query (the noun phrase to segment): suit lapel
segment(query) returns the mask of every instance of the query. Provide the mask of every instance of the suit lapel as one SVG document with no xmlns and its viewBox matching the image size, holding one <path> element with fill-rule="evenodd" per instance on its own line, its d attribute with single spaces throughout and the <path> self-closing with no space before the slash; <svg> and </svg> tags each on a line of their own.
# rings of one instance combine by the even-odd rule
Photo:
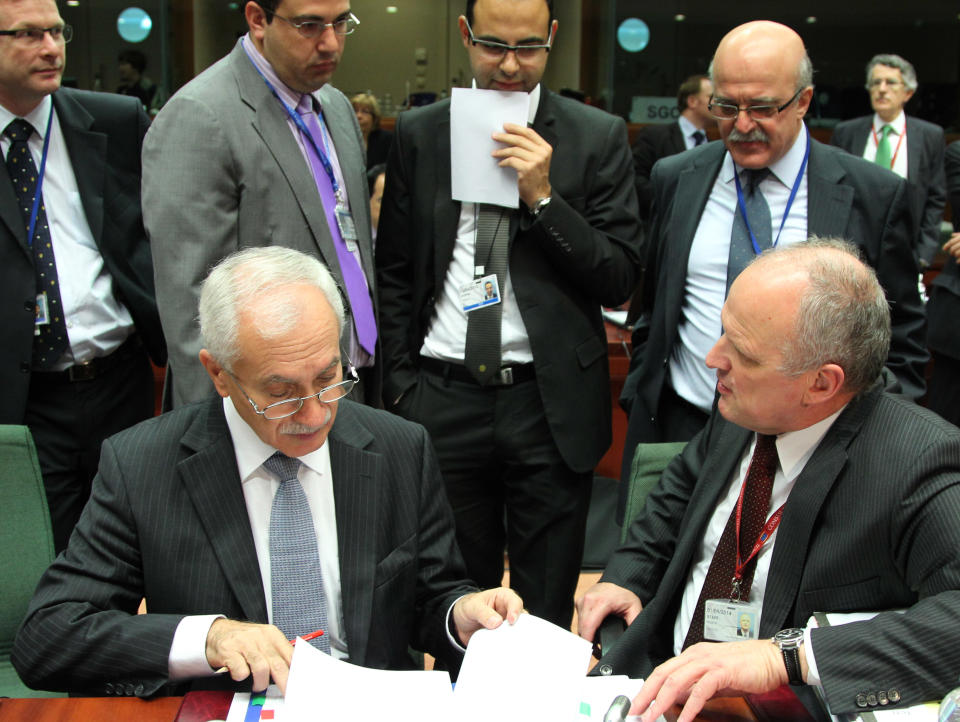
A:
<svg viewBox="0 0 960 722">
<path fill-rule="evenodd" d="M 670 143 L 672 147 L 672 154 L 680 153 L 687 149 L 683 132 L 678 122 L 671 123 L 669 134 L 670 138 Z"/>
<path fill-rule="evenodd" d="M 434 248 L 434 289 L 442 289 L 447 270 L 452 260 L 462 203 L 452 200 L 451 180 L 450 121 L 448 111 L 437 125 L 436 134 L 435 176 L 437 185 L 434 196 L 433 228 Z"/>
<path fill-rule="evenodd" d="M 808 220 L 807 235 L 832 236 L 836 235 L 839 228 L 846 228 L 853 200 L 854 190 L 852 186 L 840 183 L 846 174 L 840 165 L 834 161 L 829 150 L 811 137 L 811 143 L 808 172 L 808 199 L 807 214 Z"/>
<path fill-rule="evenodd" d="M 267 623 L 267 611 L 264 590 L 250 524 L 237 522 L 248 517 L 233 446 L 222 408 L 222 400 L 218 397 L 205 404 L 180 442 L 190 453 L 176 465 L 184 488 L 191 500 L 214 550 L 224 575 L 238 601 L 245 618 L 251 621 Z"/>
<path fill-rule="evenodd" d="M 26 242 L 26 225 L 22 214 L 19 209 L 19 202 L 14 192 L 5 161 L 0 166 L 0 219 L 6 225 L 11 237 L 27 257 L 33 264 L 33 255 Z"/>
<path fill-rule="evenodd" d="M 383 502 L 379 499 L 376 481 L 381 473 L 382 456 L 363 449 L 374 440 L 369 431 L 355 420 L 350 402 L 341 402 L 335 424 L 329 436 L 331 468 L 333 481 L 341 582 L 341 607 L 350 659 L 353 663 L 363 665 L 366 659 L 373 608 L 373 592 L 376 567 L 376 540 L 378 532 L 378 516 L 382 510 Z"/>
<path fill-rule="evenodd" d="M 107 138 L 106 134 L 91 130 L 94 118 L 65 91 L 57 91 L 52 97 L 57 116 L 68 152 L 86 217 L 93 238 L 98 245 L 102 236 L 104 193 L 106 170 Z"/>
</svg>

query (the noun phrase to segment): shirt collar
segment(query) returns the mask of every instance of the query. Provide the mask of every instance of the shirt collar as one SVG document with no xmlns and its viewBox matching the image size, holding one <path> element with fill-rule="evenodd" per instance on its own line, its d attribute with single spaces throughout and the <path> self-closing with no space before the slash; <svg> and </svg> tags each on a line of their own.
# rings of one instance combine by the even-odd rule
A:
<svg viewBox="0 0 960 722">
<path fill-rule="evenodd" d="M 234 448 L 241 482 L 247 481 L 250 476 L 259 469 L 268 458 L 274 454 L 277 450 L 262 440 L 240 415 L 236 409 L 231 398 L 224 398 L 222 401 L 226 420 Z M 317 473 L 322 473 L 325 457 L 329 456 L 329 445 L 325 442 L 318 450 L 298 458 L 301 462 Z M 328 460 L 325 468 L 329 468 Z"/>
<path fill-rule="evenodd" d="M 533 90 L 528 93 L 529 102 L 528 111 L 528 125 L 532 125 L 536 116 L 539 106 L 541 94 L 541 84 L 538 84 Z M 473 90 L 477 88 L 476 80 L 473 78 L 472 85 Z"/>
<path fill-rule="evenodd" d="M 47 131 L 48 120 L 50 119 L 50 112 L 52 101 L 51 95 L 46 95 L 37 106 L 31 112 L 24 116 L 16 116 L 0 104 L 0 132 L 2 132 L 14 118 L 22 117 L 31 124 L 36 132 L 43 138 Z"/>
<path fill-rule="evenodd" d="M 681 129 L 684 138 L 691 138 L 695 132 L 702 132 L 706 137 L 706 133 L 701 129 L 696 126 L 684 116 L 680 115 L 677 121 Z"/>
<path fill-rule="evenodd" d="M 875 113 L 873 120 L 873 129 L 878 135 L 884 125 L 890 125 L 894 133 L 898 135 L 902 134 L 904 132 L 905 124 L 905 114 L 903 110 L 901 110 L 897 117 L 892 121 L 888 123 L 882 120 L 879 115 Z"/>
<path fill-rule="evenodd" d="M 792 473 L 801 463 L 805 464 L 846 406 L 846 404 L 833 414 L 806 428 L 781 434 L 777 438 L 776 443 L 780 467 L 787 479 L 794 477 Z"/>
<path fill-rule="evenodd" d="M 783 156 L 768 167 L 774 177 L 787 187 L 791 189 L 801 169 L 808 142 L 806 126 L 802 124 L 795 140 L 788 151 Z M 722 178 L 726 182 L 733 182 L 735 164 L 728 150 L 725 155 Z"/>
<path fill-rule="evenodd" d="M 247 34 L 242 37 L 241 41 L 248 56 L 256 67 L 274 88 L 279 96 L 292 110 L 296 110 L 304 94 L 289 88 L 278 76 L 270 63 L 260 51 Z M 316 91 L 310 94 L 315 100 L 319 107 L 320 99 Z"/>
</svg>

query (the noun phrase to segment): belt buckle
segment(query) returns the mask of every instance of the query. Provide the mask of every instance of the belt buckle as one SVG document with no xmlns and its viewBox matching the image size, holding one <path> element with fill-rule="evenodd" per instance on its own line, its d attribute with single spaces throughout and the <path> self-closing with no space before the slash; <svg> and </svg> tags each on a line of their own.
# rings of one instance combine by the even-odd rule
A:
<svg viewBox="0 0 960 722">
<path fill-rule="evenodd" d="M 499 384 L 502 385 L 511 385 L 514 383 L 513 372 L 513 367 L 504 367 L 499 370 L 498 376 Z"/>
<path fill-rule="evenodd" d="M 75 364 L 67 369 L 68 378 L 71 382 L 91 380 L 96 377 L 96 370 L 92 361 L 79 364 Z"/>
</svg>

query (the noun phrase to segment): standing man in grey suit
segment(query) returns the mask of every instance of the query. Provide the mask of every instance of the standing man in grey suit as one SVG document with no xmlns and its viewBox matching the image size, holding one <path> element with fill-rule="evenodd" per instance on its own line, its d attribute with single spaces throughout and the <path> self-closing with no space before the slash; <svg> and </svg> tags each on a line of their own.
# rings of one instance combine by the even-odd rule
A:
<svg viewBox="0 0 960 722">
<path fill-rule="evenodd" d="M 91 499 L 68 548 L 44 575 L 14 645 L 12 660 L 23 681 L 36 688 L 110 695 L 183 694 L 185 683 L 224 689 L 265 689 L 271 679 L 284 689 L 292 648 L 287 640 L 322 628 L 315 644 L 335 657 L 373 668 L 414 669 L 410 645 L 455 665 L 474 630 L 515 621 L 523 602 L 509 589 L 478 591 L 465 577 L 430 440 L 422 427 L 344 399 L 356 384 L 354 370 L 339 348 L 345 310 L 330 272 L 313 257 L 284 247 L 250 248 L 221 261 L 202 286 L 199 315 L 204 345 L 200 358 L 220 397 L 166 413 L 108 440 Z M 136 614 L 143 596 L 149 613 Z"/>
<path fill-rule="evenodd" d="M 549 91 L 540 83 L 557 29 L 549 0 L 468 0 L 459 28 L 478 88 L 529 94 L 529 126 L 508 124 L 492 137 L 503 146 L 492 155 L 517 172 L 520 207 L 515 210 L 454 201 L 451 196 L 450 105 L 447 101 L 409 112 L 398 119 L 379 224 L 377 257 L 385 361 L 384 386 L 386 407 L 426 425 L 436 446 L 468 571 L 482 587 L 498 585 L 503 573 L 504 545 L 509 550 L 511 581 L 533 612 L 561 626 L 569 626 L 581 559 L 593 468 L 611 443 L 611 415 L 606 340 L 599 306 L 622 303 L 636 284 L 640 241 L 630 152 L 623 120 Z M 500 300 L 479 311 L 465 312 L 460 292 L 482 284 L 496 258 L 503 262 L 496 274 Z M 494 226 L 504 231 L 485 253 L 477 236 Z M 479 337 L 484 325 L 492 334 Z"/>
<path fill-rule="evenodd" d="M 866 84 L 874 114 L 845 121 L 837 125 L 831 138 L 832 144 L 892 171 L 908 181 L 914 224 L 915 254 L 921 270 L 929 267 L 940 247 L 940 229 L 946 198 L 946 184 L 944 170 L 945 139 L 943 129 L 936 124 L 906 115 L 903 108 L 917 90 L 917 78 L 913 65 L 899 55 L 881 54 L 873 57 L 868 64 Z"/>
<path fill-rule="evenodd" d="M 55 549 L 62 550 L 88 498 L 103 439 L 152 415 L 155 384 L 147 353 L 162 366 L 166 353 L 153 288 L 153 271 L 140 211 L 140 147 L 149 121 L 135 99 L 59 88 L 72 28 L 64 24 L 54 0 L 0 2 L 0 149 L 6 162 L 0 164 L 0 338 L 0 376 L 4 390 L 0 404 L 0 424 L 27 424 L 35 440 L 53 524 Z"/>
<path fill-rule="evenodd" d="M 716 120 L 709 111 L 708 106 L 713 93 L 713 87 L 708 75 L 692 75 L 679 86 L 677 97 L 679 116 L 674 123 L 648 125 L 641 129 L 633 146 L 635 178 L 641 217 L 645 221 L 649 221 L 652 212 L 653 190 L 650 176 L 654 165 L 660 158 L 677 154 L 707 142 L 706 128 L 716 124 Z"/>
<path fill-rule="evenodd" d="M 715 90 L 711 106 L 724 143 L 709 143 L 685 154 L 664 159 L 654 168 L 655 208 L 643 284 L 643 305 L 650 324 L 647 338 L 634 338 L 635 369 L 629 374 L 622 399 L 631 406 L 622 480 L 628 479 L 633 450 L 638 442 L 688 440 L 705 424 L 715 397 L 715 385 L 704 364 L 705 355 L 721 333 L 720 310 L 730 284 L 749 259 L 766 247 L 802 242 L 812 235 L 841 237 L 856 243 L 868 263 L 875 268 L 892 307 L 893 337 L 887 367 L 905 395 L 915 399 L 924 395 L 924 312 L 918 293 L 911 229 L 908 189 L 904 181 L 868 162 L 812 140 L 803 121 L 813 95 L 812 66 L 800 37 L 788 27 L 768 21 L 756 21 L 736 27 L 721 40 L 710 66 Z"/>
<path fill-rule="evenodd" d="M 347 0 L 266 0 L 244 3 L 249 31 L 227 56 L 182 88 L 157 116 L 144 143 L 143 203 L 146 227 L 152 246 L 161 318 L 170 349 L 170 380 L 166 405 L 178 405 L 210 396 L 214 391 L 197 359 L 201 344 L 195 314 L 200 284 L 211 267 L 235 250 L 253 246 L 284 245 L 316 256 L 329 267 L 343 290 L 349 307 L 343 347 L 360 372 L 360 398 L 370 401 L 379 398 L 379 382 L 373 369 L 377 354 L 376 303 L 368 199 L 361 136 L 352 107 L 344 95 L 328 84 L 344 51 L 345 39 L 358 25 Z"/>
<path fill-rule="evenodd" d="M 647 678 L 632 710 L 651 720 L 688 693 L 687 720 L 713 695 L 767 692 L 789 682 L 805 698 L 809 685 L 819 686 L 833 714 L 858 713 L 870 707 L 894 708 L 940 698 L 956 684 L 960 646 L 960 431 L 925 409 L 883 390 L 878 379 L 890 342 L 890 311 L 874 271 L 857 259 L 852 245 L 815 240 L 766 252 L 735 280 L 723 309 L 724 334 L 707 355 L 707 365 L 715 370 L 719 403 L 706 426 L 668 466 L 601 578 L 578 602 L 581 635 L 592 640 L 598 623 L 609 613 L 624 617 L 630 626 L 600 660 L 598 671 Z M 818 628 L 809 618 L 815 613 L 880 612 L 870 621 Z M 724 620 L 754 611 L 758 620 L 750 641 L 738 641 Z"/>
</svg>

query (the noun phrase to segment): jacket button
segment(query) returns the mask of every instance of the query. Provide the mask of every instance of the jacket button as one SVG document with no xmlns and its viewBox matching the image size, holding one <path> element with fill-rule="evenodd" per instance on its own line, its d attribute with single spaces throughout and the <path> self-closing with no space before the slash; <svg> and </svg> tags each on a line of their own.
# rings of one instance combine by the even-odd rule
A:
<svg viewBox="0 0 960 722">
<path fill-rule="evenodd" d="M 609 676 L 613 674 L 613 669 L 611 665 L 607 664 L 602 664 L 599 669 L 600 674 L 604 676 Z"/>
<path fill-rule="evenodd" d="M 867 706 L 867 702 L 866 695 L 860 692 L 856 697 L 856 706 L 863 708 Z"/>
<path fill-rule="evenodd" d="M 104 686 L 104 690 L 107 695 L 112 695 L 114 691 L 114 687 L 113 683 L 109 682 L 107 682 Z"/>
<path fill-rule="evenodd" d="M 137 684 L 134 690 L 134 694 L 137 696 L 142 696 L 144 693 L 144 687 L 142 683 L 138 683 L 140 684 Z"/>
<path fill-rule="evenodd" d="M 896 689 L 892 689 L 887 692 L 887 695 L 891 703 L 896 703 L 900 701 L 901 697 L 900 692 Z"/>
<path fill-rule="evenodd" d="M 134 685 L 131 683 L 127 683 L 124 687 L 124 694 L 128 696 L 132 696 L 134 692 Z"/>
<path fill-rule="evenodd" d="M 886 692 L 881 690 L 877 694 L 877 698 L 880 705 L 884 706 L 890 703 Z"/>
<path fill-rule="evenodd" d="M 874 707 L 878 705 L 878 699 L 876 693 L 869 693 L 867 696 L 867 702 L 869 706 Z"/>
</svg>

